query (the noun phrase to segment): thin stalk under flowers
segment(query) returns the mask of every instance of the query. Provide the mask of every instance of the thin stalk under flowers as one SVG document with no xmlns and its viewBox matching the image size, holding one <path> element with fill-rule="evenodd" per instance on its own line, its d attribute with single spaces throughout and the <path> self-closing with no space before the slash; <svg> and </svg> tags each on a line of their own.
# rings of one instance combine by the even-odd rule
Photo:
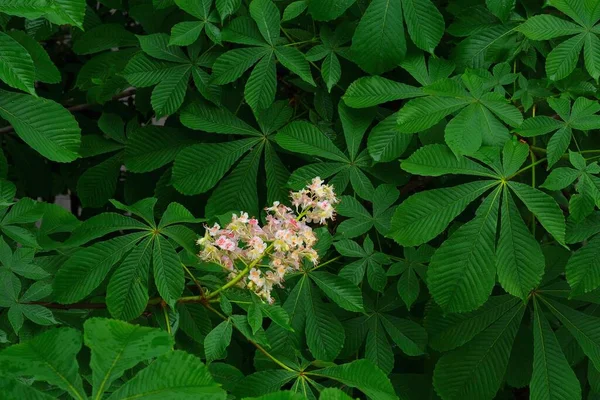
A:
<svg viewBox="0 0 600 400">
<path fill-rule="evenodd" d="M 229 288 L 234 286 L 249 273 L 251 269 L 255 267 L 265 256 L 269 254 L 270 250 L 274 247 L 272 242 L 265 250 L 263 254 L 246 267 L 233 279 L 218 289 L 206 296 L 206 299 L 210 300 L 215 297 L 221 292 Z"/>
</svg>

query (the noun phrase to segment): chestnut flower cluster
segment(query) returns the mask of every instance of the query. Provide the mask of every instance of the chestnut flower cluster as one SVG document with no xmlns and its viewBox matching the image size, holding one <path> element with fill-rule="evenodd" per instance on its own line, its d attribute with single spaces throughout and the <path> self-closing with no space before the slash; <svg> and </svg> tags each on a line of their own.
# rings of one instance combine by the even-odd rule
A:
<svg viewBox="0 0 600 400">
<path fill-rule="evenodd" d="M 276 285 L 282 286 L 287 273 L 299 270 L 303 259 L 307 259 L 315 265 L 319 263 L 319 256 L 313 247 L 317 239 L 311 227 L 306 224 L 313 222 L 323 224 L 335 217 L 335 204 L 339 202 L 331 185 L 323 185 L 324 181 L 317 177 L 305 189 L 289 193 L 295 210 L 277 202 L 267 209 L 266 224 L 262 227 L 256 218 L 250 218 L 246 212 L 232 215 L 232 220 L 223 229 L 217 222 L 211 227 L 205 226 L 206 230 L 205 235 L 196 242 L 202 247 L 199 256 L 204 261 L 217 263 L 229 272 L 228 280 L 237 280 L 238 287 L 250 289 L 267 302 L 272 303 L 271 290 Z"/>
</svg>

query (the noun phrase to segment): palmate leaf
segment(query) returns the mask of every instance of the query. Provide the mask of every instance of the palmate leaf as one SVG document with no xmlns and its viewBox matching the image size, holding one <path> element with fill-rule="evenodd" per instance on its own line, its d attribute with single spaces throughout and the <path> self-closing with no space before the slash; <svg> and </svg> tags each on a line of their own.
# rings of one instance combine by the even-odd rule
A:
<svg viewBox="0 0 600 400">
<path fill-rule="evenodd" d="M 323 157 L 335 161 L 346 162 L 347 158 L 333 143 L 332 141 L 315 126 L 310 123 L 303 121 L 297 121 L 291 123 L 279 131 L 276 136 L 276 140 L 279 145 L 285 149 L 300 153 Z"/>
<path fill-rule="evenodd" d="M 356 388 L 371 398 L 379 400 L 396 400 L 398 399 L 390 382 L 384 373 L 367 360 L 358 360 L 350 363 L 334 366 L 310 372 L 309 375 L 324 377 L 332 379 L 352 388 Z"/>
<path fill-rule="evenodd" d="M 538 242 L 529 231 L 522 219 L 518 210 L 507 189 L 504 189 L 501 210 L 500 233 L 496 253 L 496 260 L 498 279 L 504 289 L 509 293 L 525 300 L 529 294 L 540 282 L 545 269 L 544 256 Z"/>
<path fill-rule="evenodd" d="M 473 400 L 493 399 L 502 382 L 509 359 L 512 345 L 517 333 L 525 308 L 524 304 L 517 304 L 479 333 L 465 345 L 443 355 L 436 365 L 433 378 L 434 387 L 441 397 L 448 400 L 460 399 Z"/>
<path fill-rule="evenodd" d="M 402 6 L 400 1 L 380 0 L 374 0 L 369 4 L 360 21 L 353 36 L 351 49 L 353 61 L 370 74 L 380 74 L 396 67 L 404 57 L 406 50 L 406 42 L 402 17 Z"/>
<path fill-rule="evenodd" d="M 119 152 L 99 164 L 87 169 L 80 177 L 77 183 L 77 193 L 82 203 L 82 207 L 102 207 L 109 199 L 114 197 L 115 192 L 117 185 L 117 181 L 120 175 L 123 161 L 123 153 Z"/>
<path fill-rule="evenodd" d="M 387 117 L 373 128 L 368 136 L 367 147 L 370 156 L 377 162 L 387 162 L 392 161 L 401 156 L 408 147 L 413 139 L 411 135 L 406 135 L 401 133 L 398 128 L 397 121 L 397 117 L 398 113 L 394 113 Z"/>
<path fill-rule="evenodd" d="M 228 320 L 222 322 L 207 334 L 204 341 L 205 351 L 207 362 L 219 359 L 224 358 L 226 354 L 226 350 L 230 343 L 232 334 L 232 322 Z"/>
<path fill-rule="evenodd" d="M 71 328 L 60 328 L 45 332 L 26 342 L 12 346 L 0 352 L 0 362 L 3 372 L 15 377 L 26 376 L 33 377 L 37 380 L 45 381 L 57 386 L 70 394 L 73 398 L 82 400 L 87 398 L 82 386 L 82 381 L 78 373 L 79 366 L 76 357 L 82 346 L 82 337 L 81 333 Z"/>
<path fill-rule="evenodd" d="M 393 81 L 379 76 L 369 76 L 360 78 L 353 82 L 346 91 L 343 97 L 344 102 L 350 107 L 355 108 L 365 108 L 397 100 L 417 97 L 425 95 L 420 88 Z"/>
<path fill-rule="evenodd" d="M 356 0 L 336 0 L 338 1 L 324 2 L 315 2 L 313 1 L 309 2 L 308 7 L 309 12 L 315 20 L 320 21 L 328 21 L 333 20 L 337 18 L 345 12 Z"/>
<path fill-rule="evenodd" d="M 3 13 L 27 18 L 32 20 L 37 18 L 42 17 L 55 24 L 62 25 L 73 25 L 79 28 L 83 29 L 83 24 L 86 6 L 85 2 L 80 0 L 39 0 L 34 2 L 25 0 L 2 0 L 0 3 Z"/>
<path fill-rule="evenodd" d="M 341 307 L 349 311 L 361 312 L 364 311 L 363 304 L 362 295 L 359 288 L 346 279 L 323 271 L 309 273 L 309 275 L 313 282 L 330 298 Z"/>
<path fill-rule="evenodd" d="M 155 111 L 158 118 L 164 116 L 173 114 L 180 107 L 183 102 L 187 89 L 192 67 L 189 65 L 181 65 L 170 70 L 161 82 L 157 84 L 152 93 L 151 100 L 152 107 Z"/>
<path fill-rule="evenodd" d="M 149 299 L 148 290 L 148 280 L 152 255 L 152 242 L 150 238 L 145 239 L 130 252 L 112 275 L 107 288 L 106 304 L 111 315 L 115 318 L 127 321 L 132 320 L 140 316 L 146 307 Z"/>
<path fill-rule="evenodd" d="M 469 204 L 482 194 L 498 183 L 494 181 L 479 181 L 448 188 L 431 190 L 415 194 L 407 199 L 397 207 L 392 220 L 391 230 L 388 236 L 393 238 L 396 242 L 403 246 L 416 246 L 427 242 L 441 233 L 455 217 L 459 215 Z"/>
<path fill-rule="evenodd" d="M 370 361 L 388 375 L 392 371 L 394 363 L 394 356 L 392 351 L 384 329 L 378 317 L 376 316 L 370 320 L 370 328 L 367 334 L 365 346 L 365 358 Z"/>
<path fill-rule="evenodd" d="M 435 48 L 441 40 L 445 27 L 443 17 L 434 4 L 428 0 L 403 0 L 402 5 L 404 16 L 409 34 L 415 45 L 421 49 L 433 54 Z"/>
<path fill-rule="evenodd" d="M 571 368 L 551 327 L 548 321 L 540 308 L 538 300 L 534 296 L 534 319 L 533 324 L 534 346 L 534 355 L 533 372 L 530 385 L 531 391 L 531 398 L 535 400 L 575 400 L 581 398 L 581 386 L 575 374 Z"/>
<path fill-rule="evenodd" d="M 565 241 L 565 231 L 566 227 L 563 214 L 556 202 L 548 195 L 527 185 L 520 183 L 511 181 L 507 185 L 525 205 L 538 219 L 542 225 L 559 243 L 564 245 Z"/>
<path fill-rule="evenodd" d="M 574 70 L 579 58 L 579 54 L 585 42 L 586 34 L 582 33 L 563 42 L 554 48 L 548 55 L 546 59 L 546 73 L 549 79 L 557 81 L 564 78 L 570 74 Z"/>
<path fill-rule="evenodd" d="M 576 24 L 549 14 L 537 15 L 530 18 L 516 29 L 524 34 L 524 35 L 533 40 L 547 40 L 563 36 L 574 35 L 583 31 L 582 27 Z"/>
<path fill-rule="evenodd" d="M 539 297 L 544 304 L 560 321 L 575 339 L 583 351 L 594 365 L 597 370 L 600 365 L 600 331 L 598 328 L 598 318 L 573 309 L 558 302 L 543 297 Z"/>
<path fill-rule="evenodd" d="M 190 143 L 190 137 L 184 133 L 179 129 L 151 125 L 138 128 L 129 133 L 124 155 L 124 159 L 125 165 L 129 171 L 139 173 L 153 171 L 173 161 L 178 153 Z"/>
<path fill-rule="evenodd" d="M 84 342 L 91 350 L 91 356 L 90 365 L 92 369 L 93 398 L 100 399 L 114 381 L 122 376 L 125 371 L 135 366 L 142 361 L 159 356 L 171 350 L 173 343 L 173 339 L 167 332 L 151 328 L 128 324 L 121 321 L 98 318 L 87 319 L 84 325 Z"/>
<path fill-rule="evenodd" d="M 409 101 L 397 114 L 398 118 L 397 120 L 400 132 L 405 133 L 416 133 L 432 127 L 445 117 L 456 111 L 461 109 L 470 103 L 470 99 L 465 98 L 429 96 L 423 98 L 419 98 Z"/>
<path fill-rule="evenodd" d="M 279 62 L 286 68 L 299 76 L 304 81 L 313 86 L 315 86 L 311 73 L 309 64 L 304 55 L 298 50 L 292 47 L 279 46 L 275 48 L 275 54 Z"/>
<path fill-rule="evenodd" d="M 590 292 L 600 286 L 600 235 L 596 235 L 583 247 L 574 253 L 570 258 L 565 268 L 567 280 L 572 290 L 571 295 L 574 296 L 581 294 Z"/>
<path fill-rule="evenodd" d="M 495 283 L 495 239 L 501 188 L 497 188 L 482 204 L 477 211 L 475 218 L 462 226 L 451 235 L 432 256 L 427 273 L 427 281 L 429 289 L 435 301 L 447 312 L 462 312 L 471 311 L 477 308 L 487 300 Z"/>
<path fill-rule="evenodd" d="M 154 280 L 159 293 L 163 299 L 173 307 L 183 291 L 185 283 L 185 279 L 181 261 L 175 249 L 167 239 L 160 235 L 155 235 L 153 242 L 153 253 L 152 260 Z"/>
<path fill-rule="evenodd" d="M 81 140 L 80 129 L 75 119 L 66 109 L 51 100 L 0 90 L 0 117 L 7 120 L 14 128 L 18 136 L 35 150 L 50 160 L 58 162 L 71 162 L 77 158 Z"/>
<path fill-rule="evenodd" d="M 223 85 L 235 81 L 247 70 L 260 60 L 264 56 L 270 53 L 272 49 L 260 47 L 251 47 L 245 48 L 231 50 L 223 54 L 214 62 L 212 72 L 212 83 L 219 85 Z"/>
<path fill-rule="evenodd" d="M 466 157 L 460 156 L 458 157 L 453 154 L 447 146 L 436 144 L 430 144 L 422 147 L 415 152 L 401 164 L 402 169 L 412 174 L 428 176 L 439 176 L 447 174 L 456 174 L 480 176 L 494 178 L 498 177 L 494 172 L 474 161 Z"/>
<path fill-rule="evenodd" d="M 182 351 L 176 350 L 167 353 L 159 357 L 150 365 L 109 396 L 109 400 L 121 400 L 141 398 L 159 400 L 157 399 L 173 398 L 188 400 L 201 398 L 208 400 L 225 400 L 227 396 L 226 392 L 215 382 L 208 369 L 198 358 Z"/>
<path fill-rule="evenodd" d="M 270 0 L 252 0 L 249 8 L 250 14 L 256 23 L 264 39 L 271 45 L 273 45 L 275 40 L 279 37 L 280 25 L 280 15 L 277 6 Z"/>
<path fill-rule="evenodd" d="M 245 87 L 244 96 L 248 104 L 252 109 L 256 113 L 263 109 L 268 108 L 273 102 L 275 98 L 277 83 L 275 56 L 273 52 L 263 57 L 257 64 L 252 71 Z"/>
<path fill-rule="evenodd" d="M 86 220 L 74 230 L 69 238 L 65 241 L 65 245 L 74 247 L 82 245 L 90 241 L 101 237 L 111 232 L 131 230 L 141 230 L 149 228 L 145 224 L 133 218 L 115 213 L 102 213 Z"/>
<path fill-rule="evenodd" d="M 34 79 L 35 81 L 35 69 L 33 61 L 27 50 L 18 42 L 10 36 L 0 31 L 0 79 L 10 86 L 17 89 L 22 90 L 35 96 Z"/>
<path fill-rule="evenodd" d="M 447 314 L 438 306 L 434 305 L 428 309 L 425 319 L 425 325 L 428 335 L 428 344 L 434 349 L 440 351 L 448 351 L 461 346 L 467 343 L 493 323 L 499 319 L 519 303 L 518 299 L 509 295 L 490 297 L 483 306 L 469 313 L 455 314 Z"/>
<path fill-rule="evenodd" d="M 345 335 L 344 330 L 341 324 L 329 311 L 327 307 L 320 298 L 312 283 L 306 282 L 303 286 L 306 317 L 306 339 L 308 347 L 310 351 L 316 359 L 326 361 L 334 360 L 339 354 L 342 349 Z"/>
<path fill-rule="evenodd" d="M 125 235 L 98 243 L 78 251 L 60 268 L 53 283 L 54 294 L 57 301 L 66 304 L 73 303 L 80 300 L 92 292 L 104 279 L 112 267 L 121 259 L 123 255 L 145 236 L 148 233 L 142 232 Z"/>
<path fill-rule="evenodd" d="M 262 151 L 263 145 L 261 144 L 254 149 L 242 158 L 240 162 L 233 169 L 229 175 L 218 184 L 208 201 L 205 212 L 209 215 L 218 215 L 232 210 L 239 209 L 245 210 L 253 215 L 258 215 L 258 210 L 257 179 L 260 160 L 262 156 Z"/>
<path fill-rule="evenodd" d="M 241 156 L 259 142 L 255 139 L 244 139 L 226 143 L 221 143 L 199 144 L 187 147 L 180 152 L 176 158 L 174 163 L 172 175 L 172 184 L 179 191 L 185 194 L 196 194 L 205 192 L 212 188 Z"/>
</svg>

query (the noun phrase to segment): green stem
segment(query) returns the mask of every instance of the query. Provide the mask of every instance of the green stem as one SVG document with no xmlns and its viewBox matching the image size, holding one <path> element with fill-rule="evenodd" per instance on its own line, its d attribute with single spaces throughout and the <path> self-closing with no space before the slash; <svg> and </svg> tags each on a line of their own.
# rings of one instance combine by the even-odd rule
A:
<svg viewBox="0 0 600 400">
<path fill-rule="evenodd" d="M 508 180 L 509 180 L 518 175 L 536 166 L 547 160 L 546 158 L 542 158 L 531 164 L 521 169 L 509 177 Z"/>
<path fill-rule="evenodd" d="M 340 259 L 343 256 L 337 256 L 325 262 L 314 267 L 311 271 L 313 271 L 317 269 L 327 265 L 336 261 Z"/>
<path fill-rule="evenodd" d="M 287 371 L 292 372 L 297 372 L 272 355 L 265 349 L 260 345 L 254 341 L 247 338 L 247 340 L 266 356 L 268 358 L 282 368 Z M 208 303 L 204 306 L 213 312 L 224 320 L 228 320 L 228 318 L 224 315 L 212 307 Z M 232 326 L 236 329 L 239 330 L 235 325 Z"/>
</svg>

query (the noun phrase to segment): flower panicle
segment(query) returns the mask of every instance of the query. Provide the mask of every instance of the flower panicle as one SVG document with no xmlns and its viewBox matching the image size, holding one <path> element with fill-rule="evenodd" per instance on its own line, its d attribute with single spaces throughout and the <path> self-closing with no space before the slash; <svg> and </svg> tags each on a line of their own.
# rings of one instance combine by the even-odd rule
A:
<svg viewBox="0 0 600 400">
<path fill-rule="evenodd" d="M 212 262 L 220 265 L 229 272 L 228 279 L 232 280 L 245 270 L 249 273 L 236 284 L 240 287 L 247 288 L 269 303 L 274 303 L 270 293 L 275 285 L 283 286 L 286 274 L 299 270 L 303 259 L 310 260 L 315 266 L 319 261 L 319 257 L 314 247 L 317 241 L 314 231 L 308 224 L 313 223 L 323 224 L 335 218 L 335 206 L 339 201 L 336 196 L 332 185 L 326 185 L 319 177 L 315 177 L 310 184 L 300 191 L 290 193 L 291 203 L 295 210 L 278 202 L 267 208 L 266 224 L 261 225 L 257 219 L 249 217 L 248 213 L 233 214 L 230 222 L 223 228 L 217 222 L 211 227 L 205 225 L 205 235 L 196 241 L 201 248 L 199 256 L 203 261 Z"/>
</svg>

